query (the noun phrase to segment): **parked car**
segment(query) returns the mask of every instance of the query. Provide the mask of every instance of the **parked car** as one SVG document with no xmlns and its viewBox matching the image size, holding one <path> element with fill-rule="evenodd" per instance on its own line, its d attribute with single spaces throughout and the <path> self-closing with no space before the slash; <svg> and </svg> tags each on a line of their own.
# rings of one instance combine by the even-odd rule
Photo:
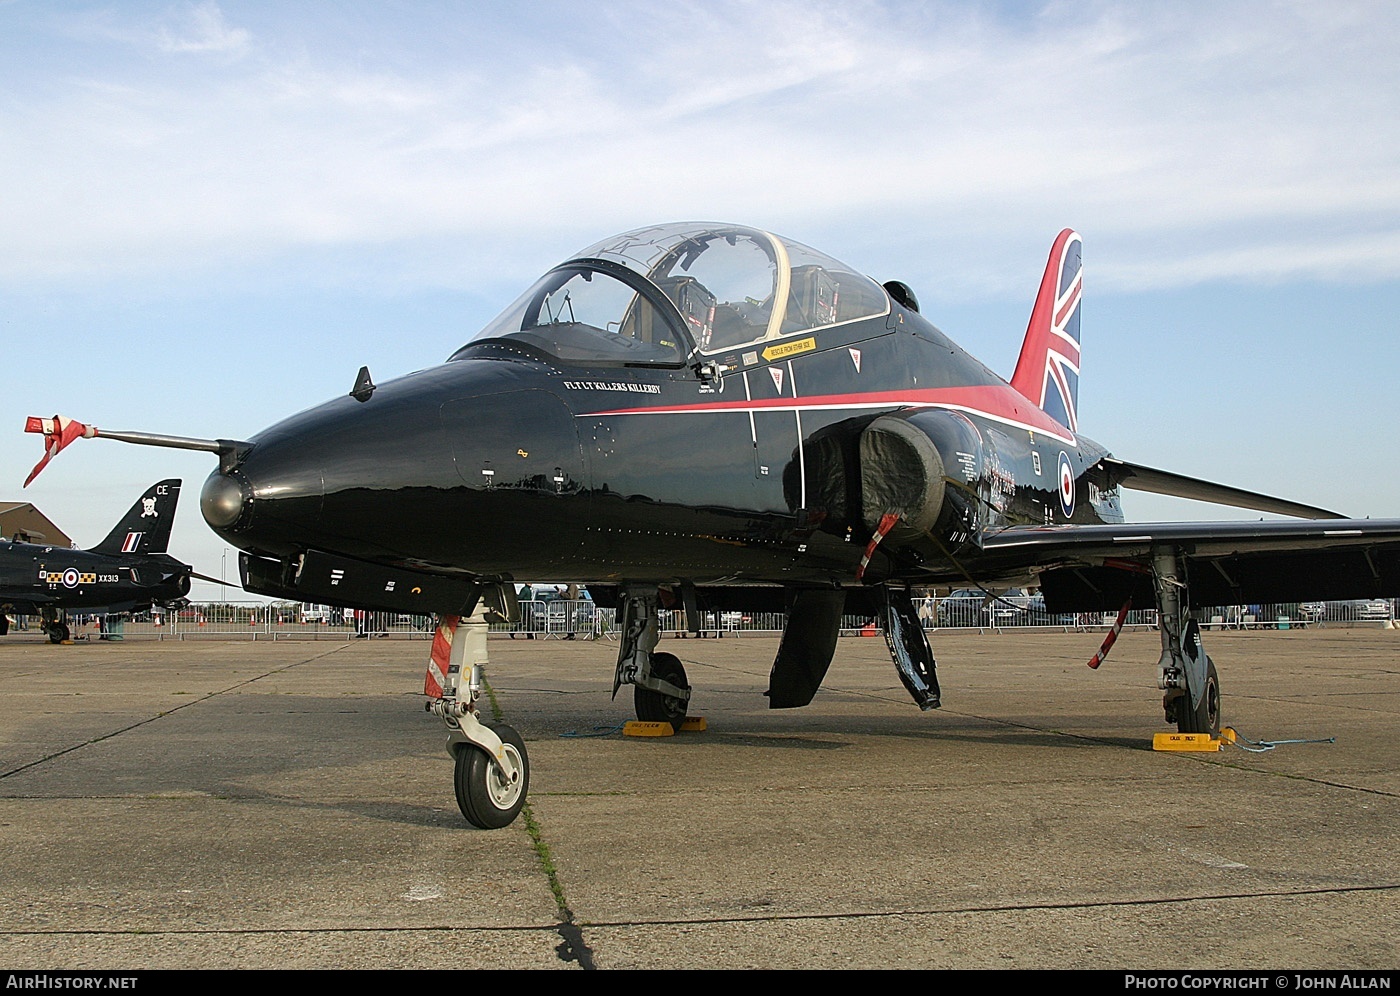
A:
<svg viewBox="0 0 1400 996">
<path fill-rule="evenodd" d="M 981 608 L 986 599 L 986 595 L 978 589 L 957 589 L 937 602 L 935 613 L 937 622 L 940 627 L 971 626 L 979 625 Z"/>
<path fill-rule="evenodd" d="M 1391 603 L 1384 599 L 1354 599 L 1326 602 L 1303 603 L 1299 608 L 1300 614 L 1309 621 L 1380 621 L 1392 619 L 1393 613 Z"/>
<path fill-rule="evenodd" d="M 1030 621 L 1032 598 L 1021 588 L 1012 588 L 998 595 L 986 603 L 983 609 L 984 617 L 988 625 L 1000 626 L 1015 625 L 1026 625 Z"/>
<path fill-rule="evenodd" d="M 1031 621 L 1031 608 L 1034 598 L 1018 587 L 997 594 L 977 589 L 967 588 L 955 590 L 936 604 L 936 618 L 939 626 L 1001 626 L 1024 625 Z"/>
</svg>

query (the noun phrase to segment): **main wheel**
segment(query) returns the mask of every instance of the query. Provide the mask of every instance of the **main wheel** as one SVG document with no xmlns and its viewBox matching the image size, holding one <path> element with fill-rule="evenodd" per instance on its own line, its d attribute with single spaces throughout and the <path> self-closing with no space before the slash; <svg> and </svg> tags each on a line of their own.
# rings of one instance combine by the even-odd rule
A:
<svg viewBox="0 0 1400 996">
<path fill-rule="evenodd" d="M 677 733 L 685 719 L 687 706 L 686 700 L 634 685 L 634 706 L 638 719 L 645 722 L 668 722 Z M 680 688 L 689 688 L 684 669 L 678 657 L 669 653 L 653 653 L 651 657 L 651 671 L 654 676 Z"/>
<path fill-rule="evenodd" d="M 51 642 L 55 644 L 60 644 L 69 639 L 71 635 L 69 627 L 64 623 L 60 622 L 56 622 L 48 628 L 48 636 Z"/>
<path fill-rule="evenodd" d="M 455 757 L 454 786 L 459 809 L 470 824 L 482 829 L 498 829 L 509 825 L 519 813 L 526 799 L 529 782 L 528 756 L 521 735 L 509 725 L 486 724 L 502 741 L 505 754 L 515 766 L 518 776 L 513 780 L 506 779 L 503 771 L 484 750 L 471 744 L 460 744 Z"/>
<path fill-rule="evenodd" d="M 1198 706 L 1194 710 L 1189 707 L 1189 696 L 1184 695 L 1175 700 L 1175 710 L 1177 726 L 1180 733 L 1207 733 L 1214 737 L 1218 737 L 1221 729 L 1220 690 L 1218 675 L 1212 660 L 1207 655 L 1207 663 L 1204 693 Z"/>
</svg>

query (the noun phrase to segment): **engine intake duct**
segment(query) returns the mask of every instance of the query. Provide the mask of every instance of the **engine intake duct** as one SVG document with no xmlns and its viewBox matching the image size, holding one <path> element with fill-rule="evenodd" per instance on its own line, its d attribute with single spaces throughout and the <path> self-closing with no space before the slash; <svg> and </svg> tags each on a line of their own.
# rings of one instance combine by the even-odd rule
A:
<svg viewBox="0 0 1400 996">
<path fill-rule="evenodd" d="M 943 508 L 945 485 L 944 461 L 930 437 L 906 419 L 892 416 L 876 418 L 860 436 L 861 504 L 865 526 L 873 531 L 886 513 L 898 514 L 904 527 L 916 534 L 931 530 L 937 523 Z"/>
</svg>

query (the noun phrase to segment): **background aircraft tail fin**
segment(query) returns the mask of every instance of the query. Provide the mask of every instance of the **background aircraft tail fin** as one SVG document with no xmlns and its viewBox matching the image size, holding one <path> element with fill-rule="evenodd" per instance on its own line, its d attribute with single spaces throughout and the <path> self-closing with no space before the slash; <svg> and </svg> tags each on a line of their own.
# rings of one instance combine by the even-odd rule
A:
<svg viewBox="0 0 1400 996">
<path fill-rule="evenodd" d="M 1051 250 L 1013 377 L 1010 385 L 1071 431 L 1077 432 L 1077 395 L 1080 367 L 1080 321 L 1082 286 L 1082 239 L 1075 231 L 1066 228 L 1057 237 Z"/>
<path fill-rule="evenodd" d="M 129 510 L 101 543 L 92 548 L 91 552 L 106 554 L 159 554 L 166 553 L 182 481 L 178 479 L 169 479 L 151 486 Z"/>
</svg>

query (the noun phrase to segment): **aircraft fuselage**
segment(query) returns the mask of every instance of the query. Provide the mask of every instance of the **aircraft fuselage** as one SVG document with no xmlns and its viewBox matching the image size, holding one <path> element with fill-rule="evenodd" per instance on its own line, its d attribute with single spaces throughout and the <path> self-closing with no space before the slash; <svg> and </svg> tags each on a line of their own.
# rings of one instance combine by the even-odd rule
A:
<svg viewBox="0 0 1400 996">
<path fill-rule="evenodd" d="M 188 569 L 167 557 L 171 570 L 163 570 L 157 558 L 150 555 L 125 557 L 97 554 L 89 551 L 15 542 L 0 541 L 0 606 L 9 606 L 19 612 L 36 612 L 50 606 L 68 609 L 124 609 L 176 600 L 189 593 Z"/>
<path fill-rule="evenodd" d="M 700 585 L 759 583 L 854 584 L 899 577 L 920 583 L 958 581 L 977 557 L 979 537 L 1010 524 L 1121 522 L 1118 492 L 1094 466 L 1106 450 L 1060 426 L 913 311 L 892 304 L 887 314 L 719 357 L 722 374 L 708 377 L 687 366 L 569 364 L 517 342 L 478 339 L 444 364 L 379 385 L 365 402 L 341 397 L 281 422 L 253 439 L 251 452 L 230 476 L 239 487 L 237 520 L 209 523 L 221 536 L 257 557 L 284 560 L 316 548 L 366 562 L 495 580 L 686 581 Z M 925 541 L 902 542 L 897 561 L 876 555 L 856 577 L 882 510 L 872 508 L 861 438 L 872 421 L 891 412 L 922 426 L 937 439 L 958 519 L 929 522 Z M 218 471 L 206 486 L 206 514 L 211 486 L 229 487 Z"/>
</svg>

